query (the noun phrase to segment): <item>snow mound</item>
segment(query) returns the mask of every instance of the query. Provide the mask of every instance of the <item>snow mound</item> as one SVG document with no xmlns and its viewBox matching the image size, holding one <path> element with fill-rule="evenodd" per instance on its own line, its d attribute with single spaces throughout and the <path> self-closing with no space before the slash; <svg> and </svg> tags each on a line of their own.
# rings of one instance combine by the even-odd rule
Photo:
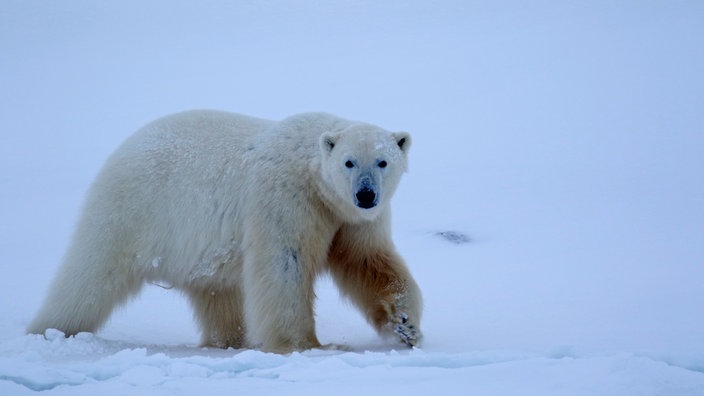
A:
<svg viewBox="0 0 704 396">
<path fill-rule="evenodd" d="M 146 394 L 167 394 L 175 389 L 186 390 L 208 389 L 225 391 L 240 387 L 254 391 L 265 387 L 269 391 L 280 390 L 290 394 L 303 394 L 311 391 L 356 394 L 370 392 L 421 392 L 441 385 L 451 393 L 480 392 L 494 394 L 504 394 L 520 389 L 523 394 L 599 394 L 603 395 L 630 394 L 701 394 L 704 384 L 702 373 L 649 357 L 628 353 L 598 354 L 578 353 L 570 349 L 557 350 L 545 353 L 529 353 L 522 351 L 495 350 L 457 353 L 430 353 L 420 349 L 384 352 L 348 352 L 317 350 L 281 355 L 251 350 L 218 350 L 181 346 L 132 345 L 122 342 L 105 340 L 86 332 L 66 339 L 60 332 L 49 332 L 46 336 L 28 335 L 0 343 L 0 394 L 26 394 L 41 390 L 48 394 L 97 394 L 108 391 L 116 394 L 121 390 Z M 687 362 L 701 367 L 704 360 Z"/>
</svg>

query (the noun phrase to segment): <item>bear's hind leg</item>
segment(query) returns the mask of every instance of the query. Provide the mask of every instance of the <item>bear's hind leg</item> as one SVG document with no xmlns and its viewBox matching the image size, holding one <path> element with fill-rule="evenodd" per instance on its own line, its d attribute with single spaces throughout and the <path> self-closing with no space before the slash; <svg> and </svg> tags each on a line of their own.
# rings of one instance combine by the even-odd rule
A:
<svg viewBox="0 0 704 396">
<path fill-rule="evenodd" d="M 42 306 L 34 319 L 27 329 L 27 333 L 41 334 L 50 328 L 58 329 L 68 336 L 74 335 L 80 332 L 96 332 L 107 320 L 115 307 L 125 303 L 132 296 L 139 292 L 143 284 L 142 279 L 136 276 L 127 269 L 96 260 L 86 263 L 75 255 L 69 257 L 59 271 Z"/>
<path fill-rule="evenodd" d="M 242 296 L 237 288 L 231 289 L 189 289 L 187 293 L 193 307 L 202 332 L 202 346 L 212 346 L 222 348 L 227 348 L 231 347 L 237 349 L 245 346 L 245 331 L 242 310 Z"/>
</svg>

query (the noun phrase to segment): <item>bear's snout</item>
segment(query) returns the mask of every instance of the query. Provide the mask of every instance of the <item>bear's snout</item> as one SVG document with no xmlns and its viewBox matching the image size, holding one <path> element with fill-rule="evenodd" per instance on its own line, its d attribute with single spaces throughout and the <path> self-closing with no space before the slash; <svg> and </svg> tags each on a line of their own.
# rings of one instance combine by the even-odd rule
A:
<svg viewBox="0 0 704 396">
<path fill-rule="evenodd" d="M 369 209 L 374 207 L 377 203 L 376 199 L 377 197 L 375 191 L 368 187 L 364 187 L 358 191 L 355 195 L 357 202 L 357 206 L 364 209 Z"/>
</svg>

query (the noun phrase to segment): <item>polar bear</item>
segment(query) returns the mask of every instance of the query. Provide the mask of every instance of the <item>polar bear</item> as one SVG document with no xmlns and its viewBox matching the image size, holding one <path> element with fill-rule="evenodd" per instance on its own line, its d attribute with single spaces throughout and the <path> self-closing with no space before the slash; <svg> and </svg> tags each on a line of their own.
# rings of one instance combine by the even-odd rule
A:
<svg viewBox="0 0 704 396">
<path fill-rule="evenodd" d="M 150 123 L 127 139 L 109 158 L 90 189 L 70 247 L 42 307 L 27 332 L 39 334 L 52 327 L 69 334 L 97 331 L 116 307 L 135 295 L 146 282 L 167 282 L 187 294 L 200 326 L 203 346 L 254 348 L 281 353 L 321 347 L 316 335 L 313 309 L 315 276 L 328 271 L 340 289 L 356 305 L 379 333 L 394 335 L 411 347 L 420 343 L 421 291 L 391 241 L 389 202 L 405 170 L 411 138 L 407 132 L 392 133 L 370 124 L 350 121 L 323 113 L 305 113 L 278 122 L 225 112 L 199 110 L 173 114 Z"/>
</svg>

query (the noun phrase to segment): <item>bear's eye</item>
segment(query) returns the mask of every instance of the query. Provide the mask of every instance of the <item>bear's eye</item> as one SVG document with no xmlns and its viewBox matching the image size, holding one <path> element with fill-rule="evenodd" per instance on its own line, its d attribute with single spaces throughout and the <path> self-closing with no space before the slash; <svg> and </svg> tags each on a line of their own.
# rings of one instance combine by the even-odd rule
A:
<svg viewBox="0 0 704 396">
<path fill-rule="evenodd" d="M 379 162 L 378 165 L 381 168 L 385 168 L 387 166 L 387 162 L 383 160 Z"/>
<path fill-rule="evenodd" d="M 354 163 L 353 162 L 348 160 L 348 161 L 345 162 L 345 166 L 348 168 L 352 168 L 354 167 Z"/>
</svg>

